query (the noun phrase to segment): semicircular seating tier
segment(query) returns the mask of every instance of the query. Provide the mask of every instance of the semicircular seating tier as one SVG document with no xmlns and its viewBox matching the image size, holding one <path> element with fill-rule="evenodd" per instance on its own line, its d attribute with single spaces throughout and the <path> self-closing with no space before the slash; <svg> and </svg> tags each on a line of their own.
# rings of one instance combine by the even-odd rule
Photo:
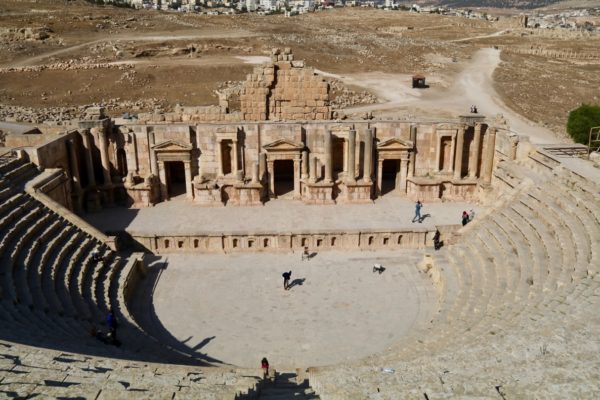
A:
<svg viewBox="0 0 600 400">
<path fill-rule="evenodd" d="M 146 398 L 200 398 L 204 399 L 253 398 L 260 388 L 262 373 L 259 369 L 240 369 L 216 363 L 216 367 L 208 362 L 169 346 L 165 338 L 152 336 L 133 319 L 126 306 L 123 293 L 130 270 L 135 266 L 135 258 L 129 254 L 112 251 L 101 239 L 49 207 L 25 191 L 25 183 L 40 174 L 35 165 L 15 156 L 3 156 L 0 160 L 0 345 L 0 393 L 9 397 L 30 398 L 40 395 L 44 396 L 107 399 L 135 396 Z M 117 338 L 123 345 L 115 346 L 90 335 L 92 328 L 107 333 L 106 316 L 112 309 L 119 322 Z M 94 261 L 96 253 L 104 261 Z"/>
<path fill-rule="evenodd" d="M 430 323 L 416 331 L 409 338 L 385 351 L 358 362 L 309 370 L 310 385 L 325 399 L 472 398 L 594 398 L 600 391 L 597 353 L 600 346 L 600 253 L 600 185 L 560 166 L 552 168 L 541 167 L 531 159 L 523 162 L 501 161 L 494 172 L 497 182 L 509 188 L 485 216 L 480 216 L 462 230 L 452 244 L 435 253 L 427 270 L 439 284 L 439 311 Z"/>
</svg>

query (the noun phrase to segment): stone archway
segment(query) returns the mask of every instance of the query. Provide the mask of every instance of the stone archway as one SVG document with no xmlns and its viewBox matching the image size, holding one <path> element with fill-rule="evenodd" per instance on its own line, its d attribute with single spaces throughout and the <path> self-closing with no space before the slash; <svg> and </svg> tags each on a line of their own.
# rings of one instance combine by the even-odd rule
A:
<svg viewBox="0 0 600 400">
<path fill-rule="evenodd" d="M 171 140 L 152 146 L 152 149 L 155 153 L 158 165 L 161 193 L 162 200 L 167 200 L 171 197 L 169 193 L 175 193 L 179 191 L 173 186 L 180 182 L 185 185 L 186 198 L 191 199 L 193 198 L 191 166 L 191 156 L 192 146 Z M 181 164 L 175 164 L 179 162 L 183 163 L 183 183 L 181 178 Z"/>
<path fill-rule="evenodd" d="M 267 165 L 267 171 L 269 178 L 269 198 L 278 198 L 278 189 L 281 190 L 283 186 L 289 185 L 290 167 L 292 167 L 293 186 L 292 199 L 301 199 L 300 188 L 300 179 L 301 153 L 304 148 L 302 144 L 292 142 L 285 139 L 281 139 L 263 146 L 266 153 Z M 276 188 L 276 175 L 281 180 Z"/>
<path fill-rule="evenodd" d="M 393 191 L 403 194 L 407 193 L 407 181 L 409 162 L 409 152 L 413 151 L 414 145 L 412 141 L 395 138 L 393 138 L 377 144 L 378 165 L 377 176 L 377 192 L 380 197 L 383 193 L 384 176 L 393 178 Z M 386 182 L 386 190 L 388 185 L 389 182 Z M 386 164 L 384 169 L 384 163 Z"/>
</svg>

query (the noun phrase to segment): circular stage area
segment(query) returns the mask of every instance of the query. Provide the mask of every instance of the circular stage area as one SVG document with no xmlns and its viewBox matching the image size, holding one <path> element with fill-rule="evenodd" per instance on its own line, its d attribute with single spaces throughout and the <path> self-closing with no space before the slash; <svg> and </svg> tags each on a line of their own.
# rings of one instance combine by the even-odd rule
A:
<svg viewBox="0 0 600 400">
<path fill-rule="evenodd" d="M 277 369 L 326 365 L 343 361 L 356 360 L 374 353 L 381 352 L 404 336 L 420 322 L 428 321 L 437 302 L 437 295 L 428 277 L 418 272 L 417 265 L 422 259 L 423 251 L 406 250 L 393 252 L 325 252 L 317 254 L 309 261 L 301 261 L 301 254 L 169 255 L 166 260 L 167 265 L 158 282 L 154 294 L 155 311 L 161 323 L 177 339 L 198 352 L 222 362 L 244 367 L 257 367 L 262 357 L 267 357 L 273 366 Z M 284 291 L 282 273 L 292 269 L 292 288 Z M 372 272 L 375 262 L 386 267 L 383 273 Z"/>
</svg>

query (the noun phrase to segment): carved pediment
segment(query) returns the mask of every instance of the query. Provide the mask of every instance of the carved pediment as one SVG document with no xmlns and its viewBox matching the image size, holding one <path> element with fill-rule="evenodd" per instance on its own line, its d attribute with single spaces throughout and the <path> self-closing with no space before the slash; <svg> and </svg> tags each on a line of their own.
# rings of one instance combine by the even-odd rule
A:
<svg viewBox="0 0 600 400">
<path fill-rule="evenodd" d="M 286 139 L 280 139 L 273 142 L 263 146 L 266 151 L 296 151 L 298 152 L 304 150 L 304 145 L 300 143 L 296 143 Z"/>
<path fill-rule="evenodd" d="M 456 125 L 447 123 L 441 123 L 436 125 L 435 124 L 436 131 L 455 131 L 459 128 Z"/>
<path fill-rule="evenodd" d="M 392 138 L 381 142 L 377 145 L 377 150 L 393 151 L 398 150 L 396 151 L 412 150 L 414 146 L 412 141 L 396 138 Z"/>
<path fill-rule="evenodd" d="M 188 152 L 192 150 L 192 146 L 191 145 L 172 140 L 169 140 L 152 146 L 152 149 L 158 152 Z"/>
</svg>

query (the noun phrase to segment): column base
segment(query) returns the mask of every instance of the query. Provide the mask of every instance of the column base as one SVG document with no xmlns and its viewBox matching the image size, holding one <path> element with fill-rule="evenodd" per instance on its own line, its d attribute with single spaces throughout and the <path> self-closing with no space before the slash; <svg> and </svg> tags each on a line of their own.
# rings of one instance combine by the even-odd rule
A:
<svg viewBox="0 0 600 400">
<path fill-rule="evenodd" d="M 304 185 L 305 189 L 302 197 L 302 201 L 307 204 L 335 204 L 333 197 L 334 183 L 317 182 L 315 183 L 305 183 Z"/>
</svg>

